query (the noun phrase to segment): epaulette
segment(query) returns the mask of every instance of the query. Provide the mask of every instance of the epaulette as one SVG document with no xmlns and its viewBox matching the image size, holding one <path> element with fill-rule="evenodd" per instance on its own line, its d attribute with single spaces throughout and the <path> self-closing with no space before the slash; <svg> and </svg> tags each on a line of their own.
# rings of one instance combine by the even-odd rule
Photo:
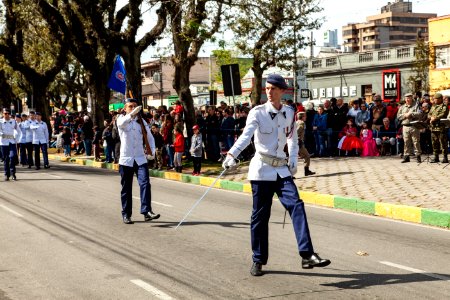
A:
<svg viewBox="0 0 450 300">
<path fill-rule="evenodd" d="M 283 106 L 292 110 L 292 111 L 296 111 L 295 110 L 292 106 L 284 104 L 283 105 Z"/>
<path fill-rule="evenodd" d="M 252 108 L 253 109 L 258 110 L 266 108 L 265 107 L 265 105 L 263 104 L 259 104 L 261 105 L 258 105 Z"/>
</svg>

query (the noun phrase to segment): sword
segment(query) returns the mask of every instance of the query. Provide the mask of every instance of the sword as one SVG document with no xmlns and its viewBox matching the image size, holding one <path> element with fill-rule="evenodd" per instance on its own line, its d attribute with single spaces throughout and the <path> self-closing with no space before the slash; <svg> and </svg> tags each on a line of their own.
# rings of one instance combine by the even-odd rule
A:
<svg viewBox="0 0 450 300">
<path fill-rule="evenodd" d="M 283 225 L 282 227 L 284 230 L 286 218 L 287 210 L 285 210 L 284 218 L 283 221 Z"/>
<path fill-rule="evenodd" d="M 216 183 L 223 175 L 228 169 L 224 169 L 214 181 L 208 188 L 204 193 L 195 203 L 178 224 L 175 228 L 175 230 L 181 225 L 190 214 L 195 208 L 203 199 L 206 195 L 212 188 Z"/>
</svg>

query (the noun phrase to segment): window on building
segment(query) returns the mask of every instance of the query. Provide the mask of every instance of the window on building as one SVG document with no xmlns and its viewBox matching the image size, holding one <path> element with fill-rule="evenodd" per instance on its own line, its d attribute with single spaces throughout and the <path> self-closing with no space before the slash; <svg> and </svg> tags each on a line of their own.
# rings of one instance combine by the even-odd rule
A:
<svg viewBox="0 0 450 300">
<path fill-rule="evenodd" d="M 437 47 L 435 48 L 436 60 L 436 68 L 450 68 L 450 45 L 448 45 L 446 46 Z"/>
</svg>

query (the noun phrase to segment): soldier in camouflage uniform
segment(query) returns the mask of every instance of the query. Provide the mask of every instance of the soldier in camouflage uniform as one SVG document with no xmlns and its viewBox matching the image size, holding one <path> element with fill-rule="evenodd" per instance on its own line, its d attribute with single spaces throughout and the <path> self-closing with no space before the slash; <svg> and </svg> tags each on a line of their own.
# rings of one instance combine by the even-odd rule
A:
<svg viewBox="0 0 450 300">
<path fill-rule="evenodd" d="M 417 105 L 413 103 L 413 95 L 409 93 L 405 95 L 405 104 L 400 107 L 397 114 L 397 118 L 403 127 L 404 151 L 404 155 L 402 163 L 410 162 L 410 155 L 413 155 L 413 149 L 410 144 L 412 144 L 417 152 L 417 162 L 421 162 L 420 132 L 421 131 L 410 122 L 417 121 L 421 120 L 422 113 Z"/>
<path fill-rule="evenodd" d="M 305 129 L 306 125 L 305 123 L 306 119 L 306 113 L 304 112 L 298 112 L 297 115 L 297 131 L 299 147 L 299 158 L 304 159 L 305 164 L 304 168 L 304 172 L 305 176 L 313 175 L 316 173 L 309 170 L 310 162 L 310 155 L 307 150 L 304 144 Z"/>
<path fill-rule="evenodd" d="M 448 108 L 443 102 L 443 95 L 437 92 L 434 96 L 434 104 L 428 114 L 428 118 L 430 121 L 430 127 L 431 131 L 432 143 L 434 158 L 429 163 L 439 163 L 439 153 L 442 152 L 443 156 L 442 163 L 448 163 L 448 151 L 446 130 L 446 126 L 440 122 L 440 119 L 446 118 L 449 112 Z"/>
</svg>

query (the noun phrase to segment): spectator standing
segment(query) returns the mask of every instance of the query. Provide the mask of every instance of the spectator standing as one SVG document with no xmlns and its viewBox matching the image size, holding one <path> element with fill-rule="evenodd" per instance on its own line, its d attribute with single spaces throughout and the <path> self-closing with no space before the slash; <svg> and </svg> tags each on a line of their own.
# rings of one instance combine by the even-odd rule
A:
<svg viewBox="0 0 450 300">
<path fill-rule="evenodd" d="M 182 158 L 185 148 L 185 143 L 183 133 L 178 127 L 174 129 L 175 140 L 173 144 L 174 152 L 174 164 L 176 172 L 181 173 L 182 171 Z"/>
<path fill-rule="evenodd" d="M 376 130 L 378 131 L 383 124 L 383 119 L 386 117 L 387 113 L 386 107 L 384 106 L 382 102 L 381 95 L 375 94 L 374 99 L 375 104 L 372 108 L 371 111 L 372 125 L 372 129 Z"/>
<path fill-rule="evenodd" d="M 81 129 L 81 138 L 83 142 L 86 155 L 91 157 L 92 151 L 92 141 L 94 137 L 93 124 L 93 123 L 89 116 L 85 115 L 83 118 L 84 123 L 82 125 L 80 129 Z"/>
<path fill-rule="evenodd" d="M 312 155 L 319 154 L 317 153 L 316 152 L 316 147 L 314 135 L 313 125 L 312 125 L 316 114 L 317 114 L 316 110 L 314 108 L 314 104 L 312 103 L 308 103 L 306 109 L 306 116 L 307 114 L 305 125 L 305 146 L 308 152 Z"/>
<path fill-rule="evenodd" d="M 156 124 L 153 124 L 151 128 L 152 134 L 154 138 L 155 142 L 155 155 L 154 153 L 155 158 L 154 162 L 154 166 L 153 166 L 155 169 L 162 170 L 163 162 L 163 155 L 164 141 L 159 128 Z"/>
<path fill-rule="evenodd" d="M 360 110 L 359 103 L 359 99 L 356 99 L 352 101 L 352 106 L 349 110 L 347 114 L 347 117 L 350 117 L 355 121 L 357 115 Z"/>
<path fill-rule="evenodd" d="M 232 115 L 233 114 L 230 108 L 226 108 L 224 112 L 224 117 L 222 120 L 220 128 L 222 139 L 224 146 L 225 150 L 227 151 L 233 146 L 235 137 L 235 120 Z"/>
<path fill-rule="evenodd" d="M 98 126 L 94 126 L 93 128 L 93 132 L 94 134 L 92 142 L 94 155 L 94 160 L 97 161 L 101 161 L 100 154 L 101 150 L 100 148 L 100 144 L 102 137 L 102 133 L 99 127 Z"/>
<path fill-rule="evenodd" d="M 219 118 L 216 114 L 215 107 L 211 106 L 208 109 L 208 114 L 205 119 L 206 133 L 206 151 L 208 160 L 216 161 L 220 158 L 219 135 L 220 126 L 220 122 Z"/>
<path fill-rule="evenodd" d="M 414 154 L 414 147 L 416 151 L 416 155 L 417 162 L 421 162 L 420 133 L 419 129 L 415 127 L 413 121 L 417 121 L 421 119 L 422 113 L 418 108 L 418 106 L 413 103 L 413 96 L 410 92 L 405 95 L 405 104 L 400 107 L 397 116 L 398 120 L 401 122 L 402 130 L 402 134 L 404 142 L 404 153 L 402 163 L 410 162 L 410 156 Z"/>
<path fill-rule="evenodd" d="M 114 161 L 113 156 L 114 141 L 112 133 L 112 122 L 104 121 L 105 128 L 104 129 L 102 134 L 102 138 L 104 142 L 103 144 L 104 144 L 105 159 L 107 163 L 111 163 Z"/>
<path fill-rule="evenodd" d="M 200 175 L 201 170 L 202 148 L 202 136 L 200 132 L 200 129 L 198 125 L 194 125 L 192 129 L 193 129 L 193 134 L 191 140 L 190 153 L 192 157 L 193 161 L 193 170 L 192 175 L 196 176 Z"/>
<path fill-rule="evenodd" d="M 439 153 L 443 153 L 443 158 L 442 163 L 448 163 L 448 144 L 446 132 L 446 128 L 444 124 L 439 121 L 448 117 L 449 110 L 447 105 L 443 104 L 443 97 L 441 93 L 436 93 L 433 98 L 434 98 L 434 104 L 428 114 L 428 117 L 430 121 L 430 125 L 434 158 L 429 163 L 439 163 Z"/>
<path fill-rule="evenodd" d="M 333 125 L 334 119 L 333 108 L 330 100 L 325 100 L 324 105 L 324 113 L 327 114 L 327 120 L 326 139 L 326 143 L 327 153 L 329 156 L 333 156 L 335 147 L 333 149 L 333 141 L 332 143 L 333 137 Z"/>
<path fill-rule="evenodd" d="M 315 153 L 320 157 L 322 157 L 326 155 L 325 141 L 327 136 L 327 117 L 328 115 L 324 113 L 324 107 L 320 105 L 318 108 L 318 112 L 315 116 L 313 122 L 313 128 L 316 146 L 316 151 Z"/>
<path fill-rule="evenodd" d="M 386 116 L 389 120 L 391 124 L 395 127 L 397 127 L 396 121 L 396 117 L 398 112 L 398 107 L 397 103 L 395 99 L 391 99 L 393 100 L 390 100 L 389 104 L 386 108 Z"/>
<path fill-rule="evenodd" d="M 62 138 L 63 144 L 64 153 L 65 157 L 71 157 L 71 148 L 72 138 L 72 134 L 67 126 L 66 126 L 62 128 L 64 129 L 63 130 L 61 138 Z"/>
<path fill-rule="evenodd" d="M 297 131 L 299 150 L 299 158 L 304 159 L 304 175 L 306 176 L 313 175 L 316 173 L 314 172 L 313 172 L 309 169 L 310 165 L 310 155 L 307 150 L 304 144 L 305 129 L 306 113 L 304 112 L 298 112 L 297 115 L 297 119 L 296 123 L 297 127 Z"/>
<path fill-rule="evenodd" d="M 172 118 L 168 115 L 167 115 L 164 122 L 162 129 L 162 133 L 164 144 L 168 158 L 167 163 L 167 170 L 170 170 L 174 168 L 174 160 L 173 139 L 173 131 L 174 127 Z"/>
<path fill-rule="evenodd" d="M 333 137 L 332 141 L 333 145 L 333 149 L 337 149 L 339 138 L 339 134 L 344 126 L 345 126 L 347 122 L 348 104 L 344 102 L 342 98 L 338 98 L 340 99 L 336 99 L 336 104 L 333 109 L 334 116 L 333 117 Z"/>
</svg>

